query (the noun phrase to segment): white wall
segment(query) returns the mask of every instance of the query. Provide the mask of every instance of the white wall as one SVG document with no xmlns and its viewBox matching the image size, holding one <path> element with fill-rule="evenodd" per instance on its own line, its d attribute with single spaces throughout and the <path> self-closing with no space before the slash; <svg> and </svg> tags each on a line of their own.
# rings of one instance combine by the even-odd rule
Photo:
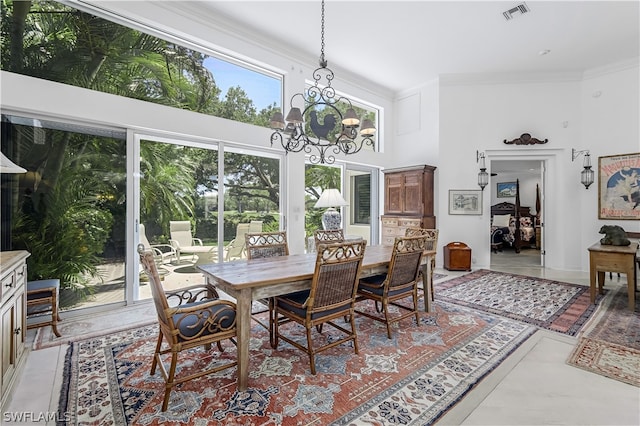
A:
<svg viewBox="0 0 640 426">
<path fill-rule="evenodd" d="M 546 266 L 555 269 L 587 271 L 588 267 L 587 247 L 597 241 L 601 222 L 597 218 L 597 188 L 595 184 L 587 191 L 580 183 L 579 177 L 583 161 L 571 162 L 571 149 L 590 149 L 593 157 L 640 151 L 638 132 L 639 98 L 637 61 L 630 67 L 626 64 L 585 80 L 580 76 L 563 75 L 537 82 L 529 76 L 521 81 L 494 76 L 492 82 L 442 78 L 439 90 L 439 181 L 437 218 L 440 231 L 439 250 L 450 241 L 465 241 L 472 249 L 474 267 L 488 267 L 490 263 L 489 229 L 490 205 L 488 193 L 483 204 L 483 216 L 448 215 L 448 189 L 477 189 L 477 173 L 476 150 L 485 151 L 488 159 L 541 159 L 547 168 L 544 190 Z M 516 138 L 525 131 L 540 139 L 550 139 L 546 145 L 526 146 L 504 145 L 503 140 Z M 596 88 L 604 93 L 595 101 L 591 94 Z M 632 231 L 639 224 L 617 222 Z M 489 185 L 495 185 L 496 180 L 490 178 Z"/>
</svg>

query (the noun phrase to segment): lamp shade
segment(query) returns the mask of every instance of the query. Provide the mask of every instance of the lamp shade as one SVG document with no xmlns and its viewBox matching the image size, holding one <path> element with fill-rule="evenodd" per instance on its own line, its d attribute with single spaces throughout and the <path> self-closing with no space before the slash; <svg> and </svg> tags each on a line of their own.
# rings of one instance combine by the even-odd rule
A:
<svg viewBox="0 0 640 426">
<path fill-rule="evenodd" d="M 343 206 L 349 205 L 340 193 L 338 189 L 325 189 L 316 203 L 314 207 L 319 208 L 323 208 Z"/>
<path fill-rule="evenodd" d="M 27 170 L 17 165 L 10 160 L 0 151 L 0 173 L 25 173 Z"/>
</svg>

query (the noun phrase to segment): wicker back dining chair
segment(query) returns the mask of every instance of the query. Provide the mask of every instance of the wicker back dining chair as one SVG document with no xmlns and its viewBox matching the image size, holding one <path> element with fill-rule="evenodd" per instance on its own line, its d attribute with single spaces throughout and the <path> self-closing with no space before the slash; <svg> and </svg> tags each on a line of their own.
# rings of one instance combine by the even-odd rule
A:
<svg viewBox="0 0 640 426">
<path fill-rule="evenodd" d="M 341 229 L 334 230 L 314 230 L 314 240 L 316 249 L 320 244 L 326 244 L 342 242 L 345 240 L 343 230 Z"/>
<path fill-rule="evenodd" d="M 391 339 L 391 324 L 414 315 L 418 326 L 420 323 L 418 310 L 417 281 L 421 265 L 421 261 L 425 247 L 425 236 L 415 237 L 396 237 L 392 254 L 387 273 L 361 279 L 358 286 L 356 308 L 362 300 L 371 300 L 382 305 L 382 312 L 380 316 L 367 311 L 355 309 L 357 313 L 386 324 L 388 338 Z M 400 314 L 391 316 L 389 310 L 389 304 L 397 307 Z M 409 297 L 413 298 L 411 306 L 400 300 Z"/>
<path fill-rule="evenodd" d="M 176 377 L 178 353 L 204 345 L 203 358 L 211 358 L 211 344 L 216 343 L 219 351 L 223 352 L 222 341 L 228 339 L 234 344 L 237 335 L 236 324 L 236 305 L 231 301 L 220 299 L 214 287 L 208 284 L 183 287 L 178 290 L 164 292 L 162 287 L 153 253 L 140 244 L 138 248 L 141 263 L 148 276 L 159 324 L 159 332 L 150 374 L 155 375 L 156 367 L 159 367 L 165 382 L 165 392 L 162 408 L 163 412 L 167 410 L 170 394 L 173 387 L 190 380 L 236 366 L 237 359 L 223 359 L 212 363 L 210 359 L 202 365 L 209 368 L 190 370 L 194 372 Z M 172 354 L 168 371 L 161 357 L 168 353 Z M 169 346 L 162 350 L 163 341 Z"/>
<path fill-rule="evenodd" d="M 437 250 L 437 244 L 439 231 L 438 229 L 418 228 L 407 228 L 405 232 L 405 236 L 409 237 L 418 236 L 426 236 L 425 245 L 425 250 Z M 431 275 L 430 279 L 431 301 L 435 300 L 434 296 L 434 292 L 433 277 L 436 261 L 436 257 L 434 254 L 431 258 Z M 422 277 L 422 271 L 421 269 L 419 280 L 423 280 L 423 284 L 421 288 L 424 290 L 425 283 Z"/>
<path fill-rule="evenodd" d="M 366 241 L 348 243 L 322 244 L 317 247 L 316 263 L 310 290 L 301 291 L 274 298 L 275 312 L 276 318 L 283 317 L 284 321 L 274 321 L 275 349 L 280 339 L 307 353 L 310 359 L 311 374 L 316 374 L 315 358 L 316 354 L 346 342 L 352 341 L 356 355 L 358 352 L 358 347 L 354 313 L 354 307 L 357 285 L 365 250 Z M 295 323 L 304 327 L 306 331 L 306 345 L 291 335 L 285 335 L 281 332 L 290 330 L 289 326 L 281 327 L 288 323 Z M 329 325 L 343 334 L 341 338 L 334 336 L 330 338 L 321 335 L 323 323 Z M 314 327 L 321 336 L 322 343 L 315 346 L 312 335 Z M 335 320 L 348 317 L 350 325 L 350 330 L 339 325 Z"/>
<path fill-rule="evenodd" d="M 246 233 L 245 236 L 245 244 L 247 255 L 247 259 L 251 259 L 280 256 L 284 256 L 289 254 L 286 231 L 279 231 L 275 232 L 268 232 Z"/>
<path fill-rule="evenodd" d="M 249 233 L 245 234 L 245 243 L 247 258 L 248 260 L 262 258 L 269 258 L 289 255 L 286 231 L 278 231 L 276 232 L 263 232 Z M 260 303 L 266 306 L 266 309 L 252 310 L 252 318 L 260 325 L 267 329 L 269 332 L 271 346 L 275 347 L 274 335 L 273 330 L 275 318 L 276 318 L 273 307 L 273 298 L 267 299 L 258 299 Z M 268 311 L 268 319 L 267 323 L 263 322 L 262 314 Z"/>
</svg>

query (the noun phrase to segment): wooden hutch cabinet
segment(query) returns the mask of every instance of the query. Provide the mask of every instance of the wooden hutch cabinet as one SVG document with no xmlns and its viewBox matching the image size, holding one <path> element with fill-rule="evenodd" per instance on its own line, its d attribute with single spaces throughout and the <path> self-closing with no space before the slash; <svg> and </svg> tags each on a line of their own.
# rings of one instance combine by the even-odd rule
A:
<svg viewBox="0 0 640 426">
<path fill-rule="evenodd" d="M 0 270 L 1 276 L 0 301 L 0 406 L 4 405 L 8 399 L 11 389 L 26 358 L 27 353 L 25 344 L 26 328 L 26 283 L 27 271 L 26 260 L 30 253 L 21 251 L 0 251 Z"/>
<path fill-rule="evenodd" d="M 403 236 L 407 227 L 436 228 L 436 221 L 433 204 L 434 172 L 437 167 L 426 165 L 383 170 L 385 194 L 384 213 L 381 218 L 382 224 L 382 245 L 392 245 L 396 236 Z"/>
</svg>

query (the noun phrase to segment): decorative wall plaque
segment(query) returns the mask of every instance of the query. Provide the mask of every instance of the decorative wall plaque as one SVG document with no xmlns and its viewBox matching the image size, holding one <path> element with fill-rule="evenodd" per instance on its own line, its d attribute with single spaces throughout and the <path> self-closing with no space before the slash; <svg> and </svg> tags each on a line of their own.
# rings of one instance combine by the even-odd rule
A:
<svg viewBox="0 0 640 426">
<path fill-rule="evenodd" d="M 546 144 L 548 141 L 548 139 L 541 140 L 534 138 L 528 133 L 523 133 L 520 137 L 510 141 L 504 140 L 505 144 L 525 145 Z"/>
</svg>

